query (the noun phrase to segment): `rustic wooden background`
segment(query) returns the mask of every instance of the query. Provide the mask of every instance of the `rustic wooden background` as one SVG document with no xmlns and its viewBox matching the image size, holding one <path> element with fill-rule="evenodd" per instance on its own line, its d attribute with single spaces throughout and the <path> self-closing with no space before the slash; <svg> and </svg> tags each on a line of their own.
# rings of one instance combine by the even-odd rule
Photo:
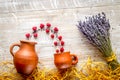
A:
<svg viewBox="0 0 120 80">
<path fill-rule="evenodd" d="M 11 56 L 9 51 L 9 47 L 12 43 L 19 42 L 19 40 L 25 40 L 25 33 L 30 32 L 31 32 L 31 28 L 34 26 L 38 26 L 39 28 L 39 24 L 42 23 L 46 24 L 47 22 L 51 23 L 53 27 L 57 26 L 59 29 L 59 34 L 63 35 L 63 38 L 65 42 L 65 51 L 70 51 L 78 56 L 79 60 L 78 66 L 79 65 L 87 60 L 88 56 L 91 56 L 92 60 L 97 61 L 103 61 L 103 59 L 101 55 L 99 55 L 99 51 L 96 48 L 89 44 L 87 40 L 81 34 L 76 27 L 77 21 L 82 20 L 83 20 L 85 16 L 88 16 L 102 12 L 105 12 L 107 16 L 110 20 L 111 28 L 110 32 L 111 34 L 111 38 L 113 49 L 116 53 L 119 60 L 120 62 L 120 35 L 119 37 L 120 31 L 120 0 L 0 0 L 0 61 L 11 60 L 14 58 Z M 54 60 L 53 55 L 55 53 L 55 49 L 49 36 L 44 33 L 45 32 L 40 32 L 37 40 L 31 39 L 31 40 L 39 42 L 36 46 L 36 50 L 39 57 L 40 62 L 46 67 L 49 68 L 53 68 L 55 67 L 53 61 Z M 18 48 L 13 49 L 16 51 Z"/>
</svg>

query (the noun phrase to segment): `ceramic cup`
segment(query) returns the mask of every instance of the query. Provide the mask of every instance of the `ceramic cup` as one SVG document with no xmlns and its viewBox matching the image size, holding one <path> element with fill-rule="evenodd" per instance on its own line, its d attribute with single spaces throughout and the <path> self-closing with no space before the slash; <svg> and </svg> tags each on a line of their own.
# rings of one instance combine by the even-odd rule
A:
<svg viewBox="0 0 120 80">
<path fill-rule="evenodd" d="M 54 55 L 54 62 L 55 66 L 59 69 L 66 69 L 72 66 L 72 65 L 76 65 L 78 62 L 78 57 L 74 54 L 70 54 L 69 50 L 68 52 L 56 53 Z"/>
</svg>

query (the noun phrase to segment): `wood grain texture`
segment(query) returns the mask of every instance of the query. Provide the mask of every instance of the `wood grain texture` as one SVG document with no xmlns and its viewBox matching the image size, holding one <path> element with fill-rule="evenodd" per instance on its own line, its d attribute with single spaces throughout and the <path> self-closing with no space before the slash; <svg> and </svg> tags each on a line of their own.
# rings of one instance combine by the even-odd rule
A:
<svg viewBox="0 0 120 80">
<path fill-rule="evenodd" d="M 22 39 L 25 39 L 25 33 L 33 31 L 30 29 L 35 25 L 39 27 L 39 24 L 42 23 L 46 24 L 47 22 L 51 23 L 53 27 L 57 26 L 59 29 L 59 34 L 63 35 L 63 39 L 65 40 L 65 51 L 70 51 L 78 56 L 79 60 L 79 61 L 78 65 L 85 62 L 87 60 L 88 56 L 91 56 L 93 60 L 98 61 L 104 61 L 98 50 L 96 48 L 89 44 L 88 40 L 79 32 L 76 26 L 78 20 L 83 20 L 85 16 L 89 16 L 101 12 L 105 12 L 107 16 L 110 20 L 111 28 L 110 32 L 111 34 L 111 38 L 113 49 L 116 53 L 119 60 L 120 62 L 120 35 L 119 37 L 120 31 L 120 0 L 23 0 L 0 0 L 0 61 L 7 60 L 12 60 L 12 56 L 11 56 L 9 51 L 9 47 L 12 43 L 17 42 Z M 31 40 L 39 42 L 36 46 L 36 50 L 39 56 L 39 59 L 42 64 L 46 67 L 50 68 L 54 68 L 54 61 L 53 63 L 54 58 L 53 54 L 55 53 L 55 47 L 53 46 L 53 42 L 45 32 L 39 32 L 39 36 L 37 40 L 31 39 Z M 17 49 L 19 48 L 15 48 L 15 52 Z"/>
</svg>

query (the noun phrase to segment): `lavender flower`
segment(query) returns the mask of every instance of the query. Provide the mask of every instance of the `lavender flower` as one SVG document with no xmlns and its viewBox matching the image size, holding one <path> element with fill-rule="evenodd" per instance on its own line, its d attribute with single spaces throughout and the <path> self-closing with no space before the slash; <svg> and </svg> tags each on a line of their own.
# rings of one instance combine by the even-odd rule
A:
<svg viewBox="0 0 120 80">
<path fill-rule="evenodd" d="M 109 57 L 113 55 L 112 50 L 110 38 L 109 39 L 110 33 L 109 34 L 110 26 L 109 21 L 110 20 L 106 19 L 106 16 L 104 12 L 103 11 L 100 15 L 100 13 L 96 15 L 94 15 L 91 17 L 86 17 L 85 21 L 79 21 L 79 24 L 77 26 L 79 30 L 83 33 L 90 42 L 92 44 L 97 47 L 99 51 L 103 54 L 104 57 Z M 112 68 L 116 68 L 116 65 L 113 65 L 117 63 L 117 64 L 119 63 L 115 60 L 114 59 L 114 63 L 112 63 L 108 62 L 108 64 L 112 65 Z"/>
</svg>

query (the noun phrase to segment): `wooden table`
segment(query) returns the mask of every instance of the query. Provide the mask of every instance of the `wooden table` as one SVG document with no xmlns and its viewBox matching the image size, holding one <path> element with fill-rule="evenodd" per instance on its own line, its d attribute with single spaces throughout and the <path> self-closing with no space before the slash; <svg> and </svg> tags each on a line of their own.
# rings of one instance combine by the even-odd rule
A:
<svg viewBox="0 0 120 80">
<path fill-rule="evenodd" d="M 83 37 L 76 26 L 78 22 L 76 21 L 83 20 L 85 16 L 88 16 L 103 12 L 105 12 L 107 16 L 108 19 L 110 19 L 111 28 L 110 32 L 111 34 L 111 38 L 113 49 L 116 53 L 119 60 L 120 62 L 120 35 L 119 37 L 120 31 L 120 0 L 23 0 L 0 0 L 0 61 L 11 60 L 13 59 L 9 51 L 9 47 L 12 43 L 19 42 L 19 40 L 24 40 L 26 39 L 24 35 L 28 32 L 32 32 L 31 27 L 35 26 L 39 27 L 39 24 L 42 23 L 46 24 L 48 22 L 52 23 L 52 27 L 58 27 L 59 29 L 59 34 L 62 35 L 65 42 L 65 51 L 69 51 L 77 55 L 79 59 L 79 61 L 78 65 L 87 61 L 88 56 L 91 56 L 92 60 L 99 61 L 104 61 L 101 55 L 99 55 L 99 51 L 94 47 L 88 43 L 87 39 Z M 39 38 L 35 40 L 34 38 L 30 39 L 33 41 L 37 41 L 38 43 L 36 46 L 36 50 L 39 57 L 40 62 L 46 67 L 49 68 L 55 68 L 54 64 L 53 60 L 54 60 L 53 54 L 55 53 L 55 47 L 53 46 L 53 42 L 45 32 L 39 32 Z M 15 48 L 15 51 L 19 49 Z"/>
</svg>

